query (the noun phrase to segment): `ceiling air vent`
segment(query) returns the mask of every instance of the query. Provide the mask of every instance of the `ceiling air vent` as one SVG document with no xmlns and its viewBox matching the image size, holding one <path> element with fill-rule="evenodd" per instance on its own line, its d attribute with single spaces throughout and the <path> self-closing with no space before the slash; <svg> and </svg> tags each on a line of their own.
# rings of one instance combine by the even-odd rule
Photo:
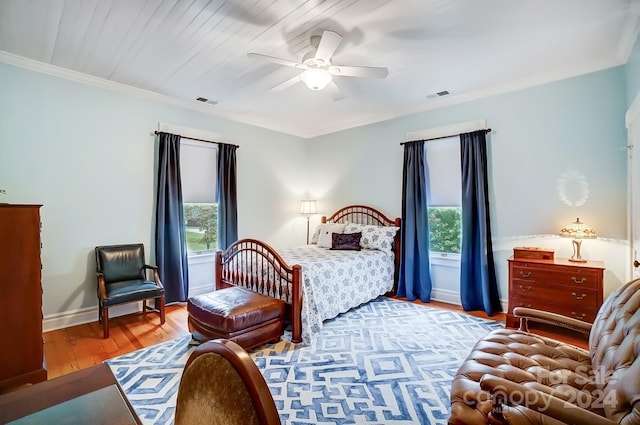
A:
<svg viewBox="0 0 640 425">
<path fill-rule="evenodd" d="M 203 97 L 199 97 L 195 99 L 200 102 L 207 103 L 213 105 L 215 105 L 219 102 L 211 100 Z"/>
<path fill-rule="evenodd" d="M 450 94 L 450 92 L 446 90 L 427 95 L 427 99 L 433 99 L 439 97 L 445 96 Z"/>
</svg>

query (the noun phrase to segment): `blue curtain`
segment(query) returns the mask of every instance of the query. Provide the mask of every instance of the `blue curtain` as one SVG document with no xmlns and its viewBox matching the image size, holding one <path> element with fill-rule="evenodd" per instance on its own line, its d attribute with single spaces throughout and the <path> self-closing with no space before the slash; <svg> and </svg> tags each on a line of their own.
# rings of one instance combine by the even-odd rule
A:
<svg viewBox="0 0 640 425">
<path fill-rule="evenodd" d="M 218 222 L 218 243 L 220 249 L 225 250 L 238 239 L 237 212 L 236 154 L 237 146 L 226 144 L 219 144 L 218 149 L 217 180 Z"/>
<path fill-rule="evenodd" d="M 429 233 L 427 212 L 429 187 L 428 171 L 425 159 L 424 141 L 404 143 L 403 185 L 402 200 L 401 254 L 397 295 L 412 300 L 419 299 L 425 302 L 429 302 L 432 288 L 430 273 L 429 250 Z"/>
<path fill-rule="evenodd" d="M 499 296 L 493 254 L 490 225 L 487 161 L 486 130 L 469 133 L 461 134 L 462 210 L 461 282 L 460 284 L 462 305 L 465 311 L 483 310 L 490 316 L 502 311 Z"/>
<path fill-rule="evenodd" d="M 159 142 L 157 184 L 155 245 L 156 251 L 156 261 L 161 279 L 165 288 L 165 299 L 167 303 L 187 301 L 188 295 L 188 269 L 181 182 L 180 165 L 180 136 L 167 133 L 159 133 Z"/>
</svg>

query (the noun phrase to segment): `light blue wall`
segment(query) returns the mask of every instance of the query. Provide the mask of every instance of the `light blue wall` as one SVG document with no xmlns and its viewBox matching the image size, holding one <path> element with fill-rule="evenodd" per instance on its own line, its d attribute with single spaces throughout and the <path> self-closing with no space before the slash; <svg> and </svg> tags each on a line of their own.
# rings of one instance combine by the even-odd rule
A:
<svg viewBox="0 0 640 425">
<path fill-rule="evenodd" d="M 507 297 L 506 259 L 515 247 L 531 240 L 532 235 L 555 235 L 563 225 L 578 218 L 593 226 L 604 240 L 586 241 L 583 246 L 583 255 L 588 258 L 604 260 L 608 269 L 606 275 L 608 292 L 625 280 L 625 248 L 627 215 L 627 158 L 623 149 L 626 139 L 624 120 L 626 105 L 625 67 L 611 69 L 536 87 L 450 106 L 312 139 L 308 142 L 311 156 L 312 190 L 328 211 L 346 202 L 359 202 L 377 206 L 389 215 L 401 215 L 402 148 L 398 143 L 405 140 L 407 132 L 484 119 L 493 130 L 489 135 L 489 178 L 492 228 L 502 299 Z M 584 176 L 589 186 L 589 198 L 581 207 L 567 206 L 558 195 L 558 181 L 568 170 L 575 170 Z M 569 241 L 546 236 L 541 240 L 532 240 L 539 246 L 557 248 L 557 255 L 564 257 L 572 255 Z"/>
<path fill-rule="evenodd" d="M 320 213 L 328 213 L 348 203 L 372 204 L 393 217 L 401 214 L 402 142 L 408 132 L 485 118 L 493 129 L 488 138 L 493 232 L 501 295 L 506 298 L 506 260 L 515 245 L 534 245 L 555 248 L 557 256 L 571 256 L 570 242 L 554 237 L 560 227 L 578 216 L 596 228 L 601 238 L 583 243 L 584 257 L 605 260 L 607 293 L 626 279 L 626 166 L 624 117 L 628 93 L 637 82 L 625 83 L 631 69 L 637 69 L 637 45 L 632 64 L 507 94 L 481 99 L 307 140 L 225 120 L 151 100 L 126 95 L 0 64 L 0 187 L 8 192 L 0 197 L 0 202 L 45 204 L 42 211 L 44 314 L 55 314 L 96 306 L 93 249 L 95 245 L 140 240 L 150 247 L 153 229 L 154 177 L 154 136 L 159 121 L 215 132 L 242 146 L 238 151 L 240 237 L 256 237 L 278 246 L 298 245 L 304 242 L 305 222 L 298 214 L 298 200 L 309 195 L 317 199 Z M 586 204 L 577 208 L 564 205 L 557 194 L 558 179 L 569 169 L 580 171 L 588 181 L 590 193 Z"/>
<path fill-rule="evenodd" d="M 221 119 L 176 107 L 26 70 L 0 63 L 0 187 L 8 192 L 0 197 L 0 202 L 42 204 L 42 273 L 44 314 L 62 313 L 96 305 L 94 246 L 103 244 L 141 242 L 147 246 L 147 255 L 153 261 L 152 235 L 154 231 L 155 131 L 160 121 L 214 132 L 239 145 L 238 158 L 239 237 L 257 237 L 279 246 L 304 244 L 305 220 L 298 215 L 299 201 L 306 190 L 304 164 L 296 160 L 306 156 L 305 147 L 299 138 Z"/>
</svg>

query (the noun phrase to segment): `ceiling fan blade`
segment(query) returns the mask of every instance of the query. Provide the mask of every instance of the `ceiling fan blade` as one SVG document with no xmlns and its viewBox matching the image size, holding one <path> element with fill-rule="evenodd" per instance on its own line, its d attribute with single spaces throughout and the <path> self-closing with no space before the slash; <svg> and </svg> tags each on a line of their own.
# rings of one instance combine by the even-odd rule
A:
<svg viewBox="0 0 640 425">
<path fill-rule="evenodd" d="M 336 32 L 325 30 L 323 33 L 316 51 L 315 58 L 316 60 L 321 59 L 327 64 L 328 64 L 332 56 L 335 52 L 340 44 L 342 40 L 342 36 Z"/>
<path fill-rule="evenodd" d="M 330 94 L 333 99 L 333 100 L 337 101 L 341 100 L 345 97 L 344 96 L 342 92 L 333 80 L 326 86 L 325 90 Z"/>
<path fill-rule="evenodd" d="M 328 69 L 332 74 L 340 76 L 360 77 L 371 78 L 386 78 L 388 75 L 388 69 L 383 67 L 372 67 L 350 66 L 332 66 Z"/>
<path fill-rule="evenodd" d="M 300 74 L 294 77 L 283 82 L 273 87 L 268 91 L 273 92 L 279 92 L 284 90 L 292 86 L 301 81 L 301 77 Z"/>
<path fill-rule="evenodd" d="M 278 64 L 302 69 L 306 69 L 306 66 L 300 63 L 289 60 L 279 58 L 260 54 L 256 53 L 248 53 L 247 56 L 251 58 L 254 58 L 269 62 Z"/>
</svg>

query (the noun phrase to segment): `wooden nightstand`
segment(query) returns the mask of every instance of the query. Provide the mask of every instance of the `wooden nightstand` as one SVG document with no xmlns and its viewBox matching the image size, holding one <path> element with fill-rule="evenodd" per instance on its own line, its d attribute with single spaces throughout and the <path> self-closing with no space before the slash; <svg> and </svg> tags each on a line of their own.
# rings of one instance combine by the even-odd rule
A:
<svg viewBox="0 0 640 425">
<path fill-rule="evenodd" d="M 523 259 L 515 259 L 512 257 L 508 259 L 509 267 L 509 305 L 506 321 L 507 327 L 519 327 L 518 319 L 512 316 L 514 307 L 528 307 L 552 312 L 592 323 L 603 301 L 603 281 L 604 263 L 600 261 L 572 262 L 567 259 L 558 258 L 553 260 Z"/>
</svg>

